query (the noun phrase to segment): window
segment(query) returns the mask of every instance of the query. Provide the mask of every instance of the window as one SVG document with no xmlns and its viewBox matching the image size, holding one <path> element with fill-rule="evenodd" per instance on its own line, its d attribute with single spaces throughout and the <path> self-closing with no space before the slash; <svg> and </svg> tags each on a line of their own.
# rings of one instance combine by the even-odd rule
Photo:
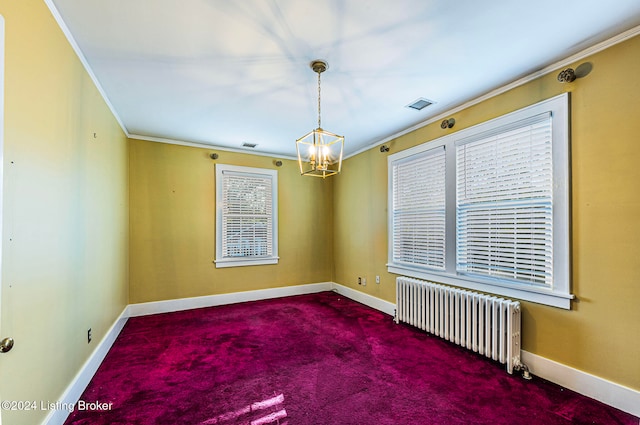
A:
<svg viewBox="0 0 640 425">
<path fill-rule="evenodd" d="M 393 247 L 393 262 L 398 264 L 417 265 L 428 267 L 437 270 L 445 270 L 445 152 L 443 147 L 438 147 L 397 161 L 393 167 L 393 203 L 392 216 L 394 232 Z"/>
<path fill-rule="evenodd" d="M 565 94 L 470 128 L 389 156 L 389 272 L 428 279 L 463 287 L 570 309 L 569 260 L 569 202 L 568 95 Z"/>
<path fill-rule="evenodd" d="M 277 264 L 277 171 L 273 170 L 216 164 L 216 268 L 227 267 L 270 264 Z"/>
</svg>

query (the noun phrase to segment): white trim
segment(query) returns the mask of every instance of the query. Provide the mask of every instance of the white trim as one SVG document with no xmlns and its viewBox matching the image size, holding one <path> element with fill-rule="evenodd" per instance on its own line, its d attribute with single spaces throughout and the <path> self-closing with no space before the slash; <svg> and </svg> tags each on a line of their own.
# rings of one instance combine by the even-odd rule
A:
<svg viewBox="0 0 640 425">
<path fill-rule="evenodd" d="M 0 13 L 0 311 L 1 313 L 2 299 L 1 295 L 2 291 L 2 245 L 4 240 L 3 235 L 3 230 L 2 226 L 3 220 L 3 192 L 4 172 L 3 168 L 4 160 L 4 91 L 5 51 L 5 23 L 4 16 Z M 0 410 L 0 425 L 2 424 L 2 418 L 3 414 Z M 0 332 L 4 332 L 8 329 L 4 329 L 0 325 Z M 0 339 L 8 336 L 0 333 Z"/>
<path fill-rule="evenodd" d="M 396 304 L 381 299 L 357 290 L 336 283 L 332 283 L 334 291 L 346 297 L 370 307 L 395 317 Z"/>
<path fill-rule="evenodd" d="M 587 397 L 594 399 L 633 415 L 640 417 L 640 391 L 635 390 L 608 380 L 587 373 L 521 349 L 522 363 L 526 364 L 532 374 L 569 389 Z M 351 299 L 388 314 L 394 315 L 396 305 L 351 288 L 333 282 L 334 291 Z"/>
<path fill-rule="evenodd" d="M 281 257 L 275 256 L 270 257 L 260 257 L 249 259 L 243 258 L 221 259 L 223 260 L 218 259 L 214 260 L 215 265 L 216 263 L 216 268 L 239 267 L 246 266 L 269 265 L 278 264 L 279 258 Z"/>
<path fill-rule="evenodd" d="M 97 346 L 75 376 L 62 395 L 60 399 L 60 403 L 65 406 L 71 406 L 76 404 L 88 385 L 123 328 L 127 321 L 126 307 L 110 328 Z M 56 409 L 51 411 L 42 423 L 48 425 L 62 425 L 70 414 L 70 409 Z"/>
<path fill-rule="evenodd" d="M 130 304 L 124 312 L 126 317 L 134 317 L 209 307 L 245 302 L 262 300 L 329 291 L 333 291 L 353 300 L 390 315 L 394 315 L 396 306 L 395 304 L 333 282 L 317 283 L 283 287 L 205 296 L 168 300 L 134 304 Z"/>
<path fill-rule="evenodd" d="M 124 124 L 100 83 L 97 77 L 92 70 L 87 60 L 68 27 L 67 26 L 52 0 L 44 0 L 53 16 L 72 48 L 75 52 L 83 66 L 116 120 L 124 133 L 129 137 L 129 132 Z"/>
<path fill-rule="evenodd" d="M 5 51 L 5 21 L 3 15 L 0 13 L 0 309 L 2 305 L 1 303 L 2 283 L 1 277 L 2 275 L 2 261 L 3 229 L 2 225 L 3 221 L 4 169 L 4 91 Z M 1 411 L 0 413 L 0 425 L 1 423 Z M 0 326 L 0 332 L 2 332 L 2 328 Z M 1 334 L 0 338 L 5 338 Z"/>
<path fill-rule="evenodd" d="M 332 290 L 334 284 L 330 282 L 318 283 L 268 289 L 190 298 L 135 304 L 131 304 L 126 307 L 85 362 L 64 392 L 60 399 L 61 404 L 67 406 L 75 405 L 90 382 L 126 323 L 129 317 L 141 316 L 206 307 L 261 300 L 328 291 Z M 62 425 L 71 413 L 68 409 L 51 410 L 42 425 Z"/>
<path fill-rule="evenodd" d="M 563 93 L 558 95 L 493 119 L 392 154 L 387 157 L 388 169 L 388 257 L 387 270 L 391 273 L 409 276 L 533 302 L 570 310 L 572 298 L 570 280 L 569 229 L 570 188 L 569 175 L 569 93 Z M 458 250 L 457 201 L 457 165 L 455 161 L 458 146 L 471 138 L 482 137 L 488 132 L 501 131 L 515 124 L 519 125 L 526 120 L 549 112 L 553 118 L 553 205 L 553 287 L 538 287 L 524 283 L 515 283 L 487 276 L 477 276 L 465 275 L 458 271 L 456 261 Z M 446 257 L 446 267 L 443 271 L 427 269 L 418 264 L 406 264 L 394 261 L 394 199 L 393 195 L 394 185 L 394 167 L 397 162 L 444 145 L 447 153 L 446 180 L 446 188 L 447 198 L 446 211 L 454 214 L 447 214 L 445 251 Z"/>
<path fill-rule="evenodd" d="M 534 80 L 549 73 L 590 56 L 634 37 L 640 33 L 640 25 L 639 25 L 592 46 L 588 47 L 577 53 L 521 78 L 437 115 L 378 141 L 372 143 L 350 154 L 345 155 L 343 159 L 347 159 L 393 140 L 404 135 L 447 117 L 458 112 Z M 298 160 L 295 156 L 283 156 L 266 152 L 249 152 L 239 149 L 217 147 L 205 143 L 189 142 L 177 140 L 130 134 L 111 103 L 105 93 L 82 52 L 52 0 L 44 0 L 67 39 L 78 56 L 86 71 L 90 76 L 111 111 L 125 133 L 128 137 L 142 140 L 195 147 L 212 148 L 228 151 L 263 156 L 274 156 L 285 159 Z"/>
<path fill-rule="evenodd" d="M 322 283 L 318 283 L 283 287 L 214 295 L 161 301 L 133 304 L 129 305 L 126 311 L 127 317 L 133 317 L 186 310 L 224 305 L 245 302 L 263 300 L 298 295 L 329 291 L 333 289 L 332 282 L 326 282 Z"/>
<path fill-rule="evenodd" d="M 117 319 L 69 385 L 61 398 L 61 403 L 76 404 L 130 316 L 133 317 L 245 302 L 322 292 L 332 290 L 346 297 L 380 311 L 393 316 L 396 308 L 395 304 L 351 288 L 332 282 L 317 283 L 241 292 L 128 305 Z M 522 350 L 521 354 L 522 360 L 533 374 L 579 393 L 636 416 L 640 416 L 640 392 L 638 391 Z M 42 424 L 49 425 L 62 425 L 69 414 L 68 410 L 57 410 L 50 413 Z"/>
<path fill-rule="evenodd" d="M 640 25 L 637 26 L 587 48 L 573 55 L 558 61 L 519 79 L 490 91 L 480 96 L 463 103 L 405 129 L 367 145 L 343 157 L 343 161 L 391 141 L 433 123 L 438 122 L 449 116 L 516 88 L 550 73 L 630 39 L 640 34 Z M 170 139 L 136 135 L 128 135 L 132 138 L 163 143 L 206 148 L 264 156 L 275 156 L 280 158 L 297 160 L 297 157 L 265 152 L 250 152 L 240 149 L 226 148 L 209 145 L 205 143 L 188 142 Z M 52 0 L 44 0 L 48 2 Z"/>
<path fill-rule="evenodd" d="M 297 161 L 297 156 L 292 156 L 280 154 L 265 152 L 252 151 L 248 149 L 234 148 L 218 146 L 216 145 L 203 142 L 195 142 L 172 139 L 134 134 L 131 134 L 127 136 L 132 139 L 168 144 L 183 146 L 200 148 L 246 154 L 260 156 L 270 157 Z"/>
<path fill-rule="evenodd" d="M 640 391 L 622 385 L 599 377 L 526 351 L 521 349 L 521 359 L 533 374 L 576 392 L 604 403 L 633 415 L 640 417 Z"/>
<path fill-rule="evenodd" d="M 373 148 L 384 144 L 433 123 L 438 122 L 445 118 L 511 90 L 578 61 L 584 59 L 601 51 L 630 39 L 640 34 L 640 25 L 587 48 L 575 54 L 550 65 L 512 82 L 502 86 L 487 93 L 450 109 L 433 117 L 429 118 L 406 129 L 391 135 L 383 139 L 370 144 L 344 157 L 346 159 L 367 151 Z"/>
<path fill-rule="evenodd" d="M 539 289 L 532 286 L 503 284 L 497 281 L 492 281 L 488 279 L 483 281 L 476 276 L 473 280 L 462 275 L 448 275 L 444 273 L 433 272 L 395 265 L 387 264 L 389 273 L 417 278 L 447 285 L 455 286 L 471 290 L 517 299 L 569 310 L 571 307 L 571 302 L 574 298 L 573 294 L 554 293 L 548 290 Z"/>
<path fill-rule="evenodd" d="M 279 260 L 278 251 L 278 195 L 279 191 L 278 182 L 278 170 L 223 164 L 215 164 L 216 209 L 215 213 L 216 227 L 216 258 L 214 262 L 217 268 L 277 264 Z M 271 202 L 271 214 L 265 213 L 271 222 L 270 228 L 266 236 L 267 252 L 265 256 L 252 256 L 232 257 L 225 255 L 223 246 L 227 238 L 227 230 L 224 222 L 227 215 L 226 207 L 228 203 L 224 188 L 227 181 L 232 181 L 239 177 L 243 180 L 254 177 L 270 183 L 263 185 L 270 188 Z M 249 218 L 254 216 L 248 213 Z"/>
</svg>

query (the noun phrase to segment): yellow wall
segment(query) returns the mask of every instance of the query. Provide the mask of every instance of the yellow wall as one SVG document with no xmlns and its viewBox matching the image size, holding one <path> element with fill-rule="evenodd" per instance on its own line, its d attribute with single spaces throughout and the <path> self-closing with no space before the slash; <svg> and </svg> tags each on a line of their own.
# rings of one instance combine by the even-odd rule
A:
<svg viewBox="0 0 640 425">
<path fill-rule="evenodd" d="M 127 304 L 128 256 L 128 189 L 127 139 L 42 0 L 21 0 L 0 2 L 0 13 L 5 17 L 5 78 L 4 191 L 1 328 L 3 336 L 13 336 L 16 345 L 10 353 L 0 355 L 0 397 L 5 400 L 58 400 L 82 365 Z M 40 423 L 49 412 L 38 410 L 27 412 L 2 411 L 3 423 L 15 425 Z M 94 342 L 87 344 L 87 328 L 92 328 Z"/>
<path fill-rule="evenodd" d="M 455 114 L 456 124 L 452 130 L 443 130 L 435 123 L 393 140 L 389 144 L 393 153 L 538 102 L 566 91 L 571 91 L 572 209 L 572 291 L 577 297 L 570 311 L 524 302 L 523 307 L 523 349 L 544 357 L 640 391 L 640 307 L 640 188 L 640 118 L 640 79 L 633 77 L 640 74 L 640 36 L 573 64 L 573 68 L 588 61 L 592 68 L 590 74 L 570 84 L 558 84 L 555 72 Z M 344 173 L 334 181 L 335 201 L 335 276 L 336 282 L 393 302 L 395 276 L 386 272 L 387 251 L 386 192 L 386 156 L 376 148 L 349 159 L 344 164 Z M 356 284 L 356 276 L 367 276 L 368 284 L 365 288 Z M 375 275 L 381 275 L 381 285 L 372 284 Z"/>
<path fill-rule="evenodd" d="M 333 240 L 332 225 L 332 181 L 315 178 L 301 178 L 296 162 L 283 159 L 283 166 L 275 167 L 275 158 L 221 151 L 217 151 L 221 157 L 214 161 L 209 156 L 214 150 L 136 140 L 129 140 L 130 164 L 130 303 L 136 303 L 252 290 L 311 283 L 332 281 Z M 248 266 L 215 269 L 215 163 L 274 169 L 278 171 L 279 254 L 280 260 L 277 265 Z"/>
<path fill-rule="evenodd" d="M 208 156 L 213 150 L 126 139 L 43 2 L 39 0 L 0 2 L 0 12 L 6 21 L 4 192 L 1 329 L 17 340 L 13 352 L 0 356 L 0 398 L 15 400 L 58 400 L 66 387 L 126 304 L 329 281 L 333 281 L 393 302 L 395 276 L 387 273 L 387 156 L 374 148 L 347 160 L 342 175 L 326 180 L 299 177 L 295 162 L 287 160 L 277 169 L 269 157 L 218 151 L 220 158 L 214 162 Z M 634 185 L 640 181 L 639 106 L 640 36 L 588 58 L 593 68 L 588 76 L 568 85 L 558 84 L 553 73 L 455 114 L 456 128 L 444 131 L 435 123 L 391 141 L 391 154 L 567 91 L 572 92 L 572 198 L 573 292 L 579 300 L 567 311 L 524 302 L 523 349 L 640 391 L 640 339 L 638 335 L 640 286 L 640 192 Z M 279 265 L 215 269 L 215 162 L 279 170 L 279 255 Z M 47 412 L 38 411 L 24 413 L 4 412 L 3 421 L 13 424 L 39 423 Z M 94 343 L 86 344 L 86 329 L 93 328 Z M 356 276 L 367 277 L 367 287 L 356 285 Z M 377 274 L 383 279 L 378 286 L 374 280 Z"/>
</svg>

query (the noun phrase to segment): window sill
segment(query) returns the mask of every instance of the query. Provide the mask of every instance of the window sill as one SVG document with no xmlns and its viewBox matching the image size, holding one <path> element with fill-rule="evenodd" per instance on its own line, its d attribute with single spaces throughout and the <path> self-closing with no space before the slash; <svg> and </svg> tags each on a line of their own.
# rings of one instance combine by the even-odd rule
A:
<svg viewBox="0 0 640 425">
<path fill-rule="evenodd" d="M 542 288 L 509 285 L 491 281 L 492 280 L 482 281 L 469 279 L 462 276 L 427 271 L 394 264 L 387 264 L 389 273 L 428 280 L 433 282 L 451 285 L 471 290 L 512 298 L 569 310 L 571 309 L 571 301 L 575 295 L 556 292 Z"/>
<path fill-rule="evenodd" d="M 265 257 L 261 258 L 251 259 L 243 258 L 231 259 L 233 258 L 218 259 L 214 261 L 216 268 L 238 267 L 247 266 L 268 265 L 277 264 L 280 257 Z"/>
</svg>

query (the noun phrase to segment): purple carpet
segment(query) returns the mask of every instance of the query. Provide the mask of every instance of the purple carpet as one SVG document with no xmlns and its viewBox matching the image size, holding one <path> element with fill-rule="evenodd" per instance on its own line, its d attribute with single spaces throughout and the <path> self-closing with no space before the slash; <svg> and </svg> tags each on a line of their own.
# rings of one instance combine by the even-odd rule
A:
<svg viewBox="0 0 640 425">
<path fill-rule="evenodd" d="M 213 425 L 248 424 L 254 425 L 361 424 L 639 424 L 638 418 L 535 377 L 531 382 L 506 373 L 504 366 L 406 325 L 396 325 L 389 316 L 331 292 L 149 316 L 130 319 L 81 398 L 84 410 L 74 410 L 65 424 L 164 424 Z"/>
</svg>

